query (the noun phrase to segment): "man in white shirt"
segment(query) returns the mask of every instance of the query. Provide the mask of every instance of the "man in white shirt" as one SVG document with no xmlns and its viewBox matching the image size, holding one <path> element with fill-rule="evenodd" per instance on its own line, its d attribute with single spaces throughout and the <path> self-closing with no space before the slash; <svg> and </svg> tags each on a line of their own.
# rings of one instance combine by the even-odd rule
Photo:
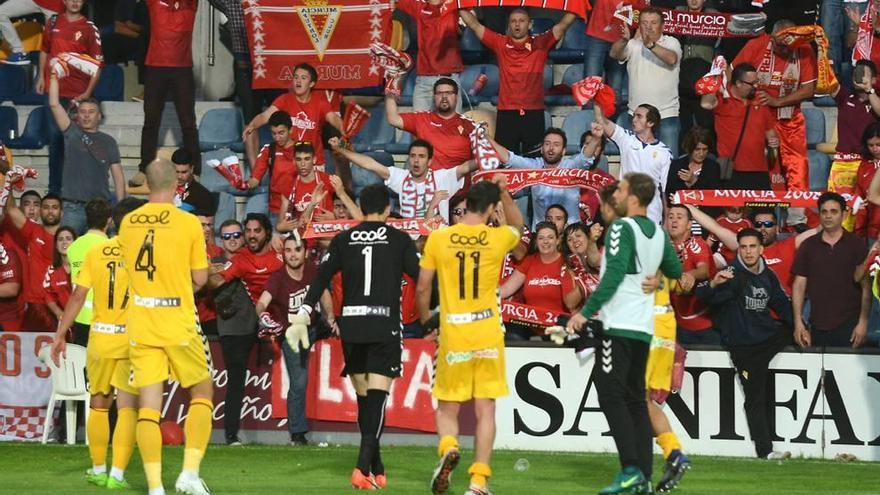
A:
<svg viewBox="0 0 880 495">
<path fill-rule="evenodd" d="M 664 15 L 658 10 L 650 7 L 640 11 L 639 26 L 632 38 L 627 25 L 621 27 L 621 38 L 613 44 L 610 50 L 610 56 L 627 65 L 629 80 L 629 114 L 634 115 L 637 103 L 644 103 L 652 105 L 660 111 L 661 123 L 655 131 L 658 136 L 672 151 L 676 157 L 679 152 L 679 71 L 682 52 L 681 45 L 677 39 L 663 34 Z"/>
<path fill-rule="evenodd" d="M 409 148 L 409 170 L 396 167 L 387 167 L 366 155 L 341 147 L 338 138 L 330 138 L 329 143 L 334 152 L 338 153 L 356 165 L 374 173 L 384 180 L 387 187 L 399 195 L 400 213 L 402 218 L 432 218 L 439 213 L 447 224 L 449 220 L 449 198 L 464 186 L 463 177 L 476 169 L 476 163 L 471 160 L 449 169 L 430 170 L 433 156 L 433 146 L 426 141 L 419 139 L 412 141 Z"/>
<path fill-rule="evenodd" d="M 625 129 L 608 120 L 598 105 L 594 109 L 594 120 L 592 132 L 601 129 L 620 149 L 620 178 L 634 172 L 647 174 L 653 179 L 658 189 L 647 209 L 647 216 L 654 222 L 661 223 L 665 215 L 666 194 L 663 190 L 666 183 L 672 156 L 669 148 L 655 137 L 654 131 L 661 119 L 658 109 L 649 104 L 641 104 L 635 108 L 633 116 L 633 132 Z"/>
</svg>

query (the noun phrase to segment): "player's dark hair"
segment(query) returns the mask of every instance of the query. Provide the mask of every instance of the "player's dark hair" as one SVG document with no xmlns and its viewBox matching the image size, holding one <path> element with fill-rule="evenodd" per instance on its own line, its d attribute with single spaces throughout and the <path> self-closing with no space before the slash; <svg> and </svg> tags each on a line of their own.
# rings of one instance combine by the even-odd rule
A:
<svg viewBox="0 0 880 495">
<path fill-rule="evenodd" d="M 57 229 L 54 237 L 53 248 L 53 257 L 52 268 L 59 268 L 62 266 L 63 262 L 61 253 L 57 250 L 57 244 L 59 236 L 64 232 L 70 232 L 74 241 L 78 238 L 77 234 L 73 227 L 67 226 L 62 226 Z"/>
<path fill-rule="evenodd" d="M 829 191 L 822 194 L 817 201 L 817 205 L 820 210 L 823 204 L 829 201 L 834 201 L 838 203 L 842 211 L 846 211 L 847 206 L 845 198 L 838 193 Z"/>
<path fill-rule="evenodd" d="M 134 197 L 126 197 L 114 206 L 112 212 L 112 219 L 115 225 L 120 226 L 124 217 L 129 213 L 133 211 L 147 203 L 147 200 Z"/>
<path fill-rule="evenodd" d="M 736 237 L 738 244 L 744 237 L 753 237 L 757 238 L 759 244 L 762 244 L 763 240 L 762 234 L 757 230 L 753 228 L 750 227 L 743 229 L 737 233 Z"/>
<path fill-rule="evenodd" d="M 487 212 L 490 206 L 497 204 L 500 200 L 501 191 L 497 184 L 487 181 L 482 181 L 473 185 L 467 192 L 466 207 L 469 212 L 480 214 Z"/>
<path fill-rule="evenodd" d="M 436 93 L 438 86 L 443 85 L 448 85 L 452 86 L 456 95 L 459 93 L 459 87 L 455 80 L 448 77 L 440 77 L 434 84 L 432 93 Z"/>
<path fill-rule="evenodd" d="M 316 83 L 318 82 L 318 74 L 315 68 L 311 65 L 307 63 L 298 63 L 294 68 L 294 72 L 299 69 L 305 70 L 310 74 L 311 82 Z"/>
<path fill-rule="evenodd" d="M 641 104 L 637 106 L 647 110 L 646 117 L 646 122 L 652 124 L 653 124 L 652 131 L 656 136 L 659 129 L 660 124 L 661 120 L 661 116 L 659 110 L 655 106 L 648 104 Z"/>
<path fill-rule="evenodd" d="M 86 224 L 88 229 L 96 229 L 103 230 L 107 225 L 111 216 L 111 205 L 105 198 L 94 198 L 86 203 L 85 208 Z"/>
<path fill-rule="evenodd" d="M 56 201 L 60 204 L 59 205 L 63 206 L 63 201 L 61 197 L 57 194 L 50 192 L 44 195 L 41 199 L 41 204 L 46 201 L 52 200 Z"/>
<path fill-rule="evenodd" d="M 375 214 L 382 214 L 390 204 L 389 191 L 387 187 L 382 183 L 375 183 L 367 186 L 362 189 L 359 197 L 360 207 L 364 215 Z"/>
<path fill-rule="evenodd" d="M 734 67 L 731 75 L 733 82 L 737 82 L 742 81 L 746 73 L 753 72 L 757 71 L 756 67 L 752 64 L 747 62 L 742 62 Z"/>
<path fill-rule="evenodd" d="M 619 183 L 616 181 L 612 183 L 604 186 L 599 190 L 599 196 L 601 203 L 606 204 L 613 206 L 615 203 L 613 196 L 616 191 L 617 191 Z"/>
<path fill-rule="evenodd" d="M 421 139 L 417 139 L 412 141 L 408 148 L 408 152 L 411 152 L 412 148 L 417 147 L 422 147 L 427 149 L 429 159 L 433 157 L 434 150 L 432 145 L 428 141 Z"/>
<path fill-rule="evenodd" d="M 300 142 L 295 144 L 294 149 L 294 155 L 299 154 L 311 154 L 313 157 L 315 154 L 315 148 L 311 143 L 307 142 Z"/>
<path fill-rule="evenodd" d="M 286 111 L 282 110 L 278 110 L 271 115 L 268 121 L 269 127 L 283 126 L 290 130 L 292 126 L 291 116 Z"/>
<path fill-rule="evenodd" d="M 171 155 L 171 161 L 176 165 L 193 165 L 192 160 L 192 156 L 190 152 L 185 148 L 179 148 Z"/>
<path fill-rule="evenodd" d="M 20 201 L 22 201 L 25 197 L 30 196 L 34 196 L 37 198 L 38 202 L 42 199 L 41 195 L 35 190 L 28 190 L 21 194 Z"/>
<path fill-rule="evenodd" d="M 242 225 L 246 226 L 250 221 L 256 221 L 260 223 L 262 228 L 266 232 L 267 236 L 271 236 L 272 232 L 271 224 L 269 218 L 266 214 L 262 213 L 256 213 L 252 212 L 247 214 Z"/>
<path fill-rule="evenodd" d="M 565 133 L 562 129 L 555 127 L 548 127 L 544 132 L 542 138 L 542 142 L 549 135 L 557 135 L 562 137 L 563 143 L 563 148 L 567 147 L 567 137 Z"/>
<path fill-rule="evenodd" d="M 640 173 L 627 173 L 624 177 L 628 184 L 628 189 L 629 195 L 635 196 L 638 200 L 640 206 L 647 207 L 653 200 L 657 187 L 652 178 L 646 174 Z"/>
<path fill-rule="evenodd" d="M 221 230 L 226 227 L 233 225 L 238 226 L 243 231 L 243 227 L 241 223 L 236 220 L 232 218 L 226 220 L 221 223 L 220 228 Z"/>
</svg>

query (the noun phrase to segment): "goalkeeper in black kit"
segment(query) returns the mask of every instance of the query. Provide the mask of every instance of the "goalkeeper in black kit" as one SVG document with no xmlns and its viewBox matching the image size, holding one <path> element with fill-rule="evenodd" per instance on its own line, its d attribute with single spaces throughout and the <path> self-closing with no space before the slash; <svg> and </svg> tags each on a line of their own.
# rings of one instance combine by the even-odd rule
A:
<svg viewBox="0 0 880 495">
<path fill-rule="evenodd" d="M 389 191 L 383 184 L 375 184 L 365 187 L 360 195 L 360 206 L 365 218 L 362 223 L 334 238 L 298 313 L 291 317 L 291 324 L 285 335 L 292 348 L 302 342 L 308 343 L 308 328 L 311 313 L 335 273 L 342 272 L 343 298 L 342 316 L 338 321 L 345 363 L 343 374 L 349 377 L 357 394 L 358 408 L 358 424 L 362 435 L 357 465 L 352 472 L 351 485 L 357 489 L 383 489 L 388 482 L 381 459 L 379 443 L 384 424 L 384 411 L 392 381 L 401 375 L 402 331 L 400 314 L 401 281 L 405 273 L 416 281 L 419 274 L 419 262 L 415 245 L 410 236 L 384 223 L 390 213 Z"/>
</svg>

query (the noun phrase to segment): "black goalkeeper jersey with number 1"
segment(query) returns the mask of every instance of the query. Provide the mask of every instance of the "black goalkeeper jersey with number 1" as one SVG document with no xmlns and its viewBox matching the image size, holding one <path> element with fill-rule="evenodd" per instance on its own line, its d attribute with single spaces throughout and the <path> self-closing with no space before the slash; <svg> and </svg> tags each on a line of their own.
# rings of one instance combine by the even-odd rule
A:
<svg viewBox="0 0 880 495">
<path fill-rule="evenodd" d="M 334 237 L 304 302 L 313 308 L 337 271 L 342 273 L 343 305 L 339 326 L 343 341 L 350 343 L 371 343 L 401 339 L 400 301 L 401 297 L 401 281 L 404 273 L 417 281 L 419 270 L 419 262 L 414 242 L 407 234 L 382 222 L 365 222 Z"/>
</svg>

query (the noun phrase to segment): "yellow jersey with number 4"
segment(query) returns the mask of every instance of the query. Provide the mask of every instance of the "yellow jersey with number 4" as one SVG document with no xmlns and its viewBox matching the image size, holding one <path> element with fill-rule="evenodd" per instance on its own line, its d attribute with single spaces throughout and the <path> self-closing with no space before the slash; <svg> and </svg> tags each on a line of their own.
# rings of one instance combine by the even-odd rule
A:
<svg viewBox="0 0 880 495">
<path fill-rule="evenodd" d="M 485 225 L 459 224 L 430 233 L 420 263 L 421 267 L 436 271 L 439 285 L 440 301 L 440 344 L 450 351 L 469 351 L 490 348 L 503 343 L 503 326 L 500 313 L 498 287 L 499 276 L 505 256 L 519 241 L 521 233 L 511 226 L 492 227 Z"/>
<path fill-rule="evenodd" d="M 130 301 L 128 277 L 125 271 L 118 241 L 114 238 L 95 244 L 86 255 L 74 282 L 78 286 L 92 289 L 93 299 L 92 314 L 88 345 L 88 351 L 102 358 L 115 358 L 119 359 L 128 357 L 129 340 L 126 331 L 127 311 Z"/>
<path fill-rule="evenodd" d="M 133 345 L 143 345 L 159 347 L 184 344 L 191 341 L 193 335 L 199 331 L 193 293 L 191 271 L 208 268 L 208 263 L 204 238 L 198 218 L 175 207 L 169 203 L 149 203 L 124 216 L 118 238 L 130 284 L 131 296 L 128 323 L 128 331 Z"/>
</svg>

